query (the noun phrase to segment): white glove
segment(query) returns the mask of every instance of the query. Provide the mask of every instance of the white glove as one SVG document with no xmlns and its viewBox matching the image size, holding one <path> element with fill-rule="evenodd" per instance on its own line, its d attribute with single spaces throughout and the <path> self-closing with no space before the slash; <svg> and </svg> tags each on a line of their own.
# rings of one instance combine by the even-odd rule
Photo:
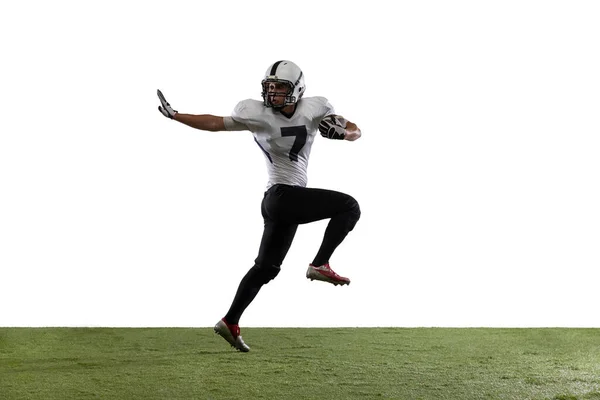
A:
<svg viewBox="0 0 600 400">
<path fill-rule="evenodd" d="M 158 105 L 158 110 L 166 117 L 173 119 L 174 115 L 179 111 L 174 110 L 166 100 L 161 91 L 157 89 L 157 94 L 162 105 L 162 107 Z"/>
</svg>

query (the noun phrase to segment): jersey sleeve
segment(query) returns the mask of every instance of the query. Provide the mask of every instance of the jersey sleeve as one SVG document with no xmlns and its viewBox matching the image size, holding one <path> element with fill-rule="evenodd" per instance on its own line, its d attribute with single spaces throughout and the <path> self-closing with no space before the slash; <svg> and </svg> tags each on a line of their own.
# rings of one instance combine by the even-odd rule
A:
<svg viewBox="0 0 600 400">
<path fill-rule="evenodd" d="M 327 98 L 323 97 L 314 97 L 317 101 L 319 106 L 317 110 L 316 115 L 317 119 L 320 120 L 329 115 L 333 115 L 335 114 L 335 110 L 334 108 L 328 100 Z"/>
<path fill-rule="evenodd" d="M 227 117 L 223 117 L 223 119 L 225 130 L 230 131 L 238 131 L 249 130 L 249 129 L 245 124 L 238 122 L 235 120 L 230 116 L 225 116 Z"/>
<path fill-rule="evenodd" d="M 253 121 L 252 105 L 249 100 L 243 100 L 238 103 L 235 107 L 231 114 L 231 118 L 233 122 L 236 126 L 244 126 L 246 130 L 252 131 L 252 128 L 254 124 Z"/>
<path fill-rule="evenodd" d="M 246 104 L 246 101 L 240 101 L 235 107 L 231 115 L 231 116 L 235 122 L 240 123 L 245 125 L 249 122 L 248 119 L 248 108 Z"/>
</svg>

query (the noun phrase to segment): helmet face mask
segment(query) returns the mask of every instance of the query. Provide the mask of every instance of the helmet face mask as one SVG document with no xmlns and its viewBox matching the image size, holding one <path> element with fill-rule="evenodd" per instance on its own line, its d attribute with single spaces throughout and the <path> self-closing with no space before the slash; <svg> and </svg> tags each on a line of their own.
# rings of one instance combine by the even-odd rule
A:
<svg viewBox="0 0 600 400">
<path fill-rule="evenodd" d="M 265 106 L 269 107 L 280 108 L 290 104 L 294 104 L 296 100 L 293 96 L 293 88 L 291 82 L 272 78 L 267 78 L 262 81 L 262 85 L 263 89 L 262 94 Z"/>
<path fill-rule="evenodd" d="M 288 105 L 296 104 L 303 94 L 305 89 L 303 73 L 297 65 L 290 61 L 282 60 L 273 64 L 268 68 L 262 81 L 262 94 L 263 102 L 266 107 L 272 107 L 276 109 L 282 108 Z"/>
</svg>

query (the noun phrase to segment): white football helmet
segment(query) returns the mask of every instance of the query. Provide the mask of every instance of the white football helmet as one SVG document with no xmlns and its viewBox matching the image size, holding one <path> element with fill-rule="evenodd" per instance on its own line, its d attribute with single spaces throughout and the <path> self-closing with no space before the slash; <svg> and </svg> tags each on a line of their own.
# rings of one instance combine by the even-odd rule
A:
<svg viewBox="0 0 600 400">
<path fill-rule="evenodd" d="M 286 60 L 282 60 L 274 63 L 268 68 L 262 81 L 262 94 L 264 105 L 267 107 L 273 107 L 273 105 L 269 99 L 270 84 L 277 82 L 286 84 L 289 88 L 285 98 L 284 106 L 297 103 L 305 91 L 306 87 L 304 83 L 304 78 L 302 70 L 293 62 Z"/>
</svg>

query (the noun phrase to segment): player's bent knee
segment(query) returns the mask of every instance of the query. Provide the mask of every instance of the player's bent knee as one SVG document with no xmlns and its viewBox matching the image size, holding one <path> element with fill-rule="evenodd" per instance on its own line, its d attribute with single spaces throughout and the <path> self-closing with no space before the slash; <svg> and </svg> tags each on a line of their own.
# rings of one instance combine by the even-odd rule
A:
<svg viewBox="0 0 600 400">
<path fill-rule="evenodd" d="M 275 265 L 263 264 L 256 264 L 253 268 L 256 272 L 260 280 L 264 284 L 266 284 L 272 280 L 278 275 L 280 271 L 280 267 Z"/>
<path fill-rule="evenodd" d="M 351 223 L 351 230 L 358 221 L 360 219 L 361 213 L 360 207 L 358 203 L 354 198 L 350 197 L 350 208 L 349 212 Z"/>
<path fill-rule="evenodd" d="M 360 207 L 358 203 L 355 199 L 355 206 L 353 208 L 353 212 L 357 221 L 360 219 L 361 213 Z"/>
</svg>

